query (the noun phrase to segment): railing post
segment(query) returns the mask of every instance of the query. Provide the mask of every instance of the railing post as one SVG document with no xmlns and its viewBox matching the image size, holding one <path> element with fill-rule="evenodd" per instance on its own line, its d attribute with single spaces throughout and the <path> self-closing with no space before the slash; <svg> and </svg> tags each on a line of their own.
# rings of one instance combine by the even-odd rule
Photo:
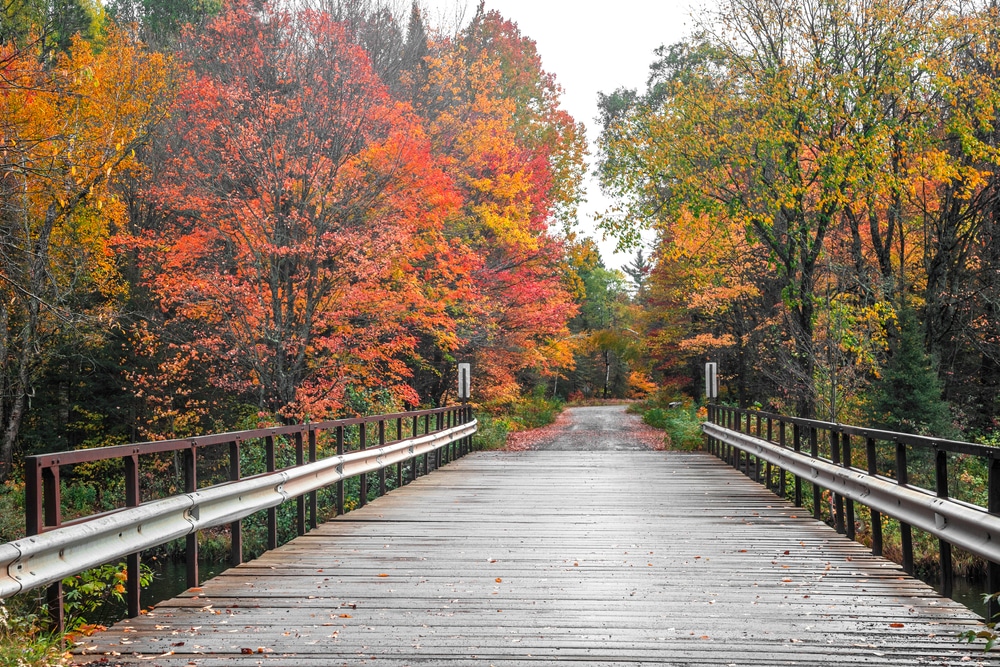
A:
<svg viewBox="0 0 1000 667">
<path fill-rule="evenodd" d="M 339 515 L 344 514 L 345 510 L 345 494 L 344 481 L 337 481 L 335 494 L 336 512 Z M 344 452 L 344 425 L 339 425 L 335 428 L 336 450 L 337 456 L 343 456 Z"/>
<path fill-rule="evenodd" d="M 140 552 L 135 552 L 126 556 L 126 601 L 127 613 L 130 618 L 139 616 L 141 608 L 141 573 Z M 123 458 L 125 470 L 125 499 L 127 507 L 138 507 L 141 501 L 139 482 L 139 464 L 138 453 Z"/>
<path fill-rule="evenodd" d="M 767 488 L 774 490 L 778 486 L 774 484 L 773 475 L 772 464 L 768 461 L 766 468 Z M 766 419 L 766 439 L 768 442 L 772 442 L 773 429 L 772 424 L 772 419 L 769 415 Z M 774 466 L 773 470 L 781 470 L 776 466 Z M 760 431 L 760 425 L 758 422 L 758 431 Z"/>
<path fill-rule="evenodd" d="M 987 510 L 993 516 L 1000 516 L 1000 454 L 995 453 L 990 456 L 988 472 L 988 503 Z M 987 584 L 988 590 L 991 594 L 1000 591 L 1000 563 L 990 561 L 987 565 Z M 991 596 L 987 605 L 987 620 L 992 621 L 1000 612 L 1000 602 Z"/>
<path fill-rule="evenodd" d="M 426 475 L 429 473 L 430 467 L 429 457 L 430 459 L 430 453 L 425 453 L 423 456 L 423 474 Z M 425 435 L 430 433 L 430 418 L 429 414 L 424 414 L 424 433 Z"/>
<path fill-rule="evenodd" d="M 243 544 L 241 527 L 243 523 L 238 519 L 230 523 L 231 542 L 230 557 L 230 564 L 235 567 L 243 562 L 242 549 Z M 241 463 L 240 459 L 241 449 L 241 441 L 238 438 L 230 443 L 229 448 L 229 462 L 230 466 L 229 477 L 231 481 L 237 481 L 241 479 Z"/>
<path fill-rule="evenodd" d="M 419 456 L 414 456 L 410 461 L 410 473 L 411 481 L 416 481 L 418 474 L 418 470 Z M 418 434 L 418 416 L 413 416 L 412 420 L 411 437 L 416 437 Z"/>
<path fill-rule="evenodd" d="M 872 553 L 876 556 L 883 556 L 883 541 L 881 515 L 877 510 L 870 509 L 872 542 Z M 875 438 L 868 437 L 866 440 L 866 455 L 867 471 L 869 475 L 877 475 L 877 450 Z"/>
<path fill-rule="evenodd" d="M 379 469 L 378 477 L 379 483 L 379 496 L 384 496 L 387 492 L 387 472 L 384 466 Z M 379 447 L 384 447 L 386 441 L 385 434 L 385 420 L 381 418 L 378 422 L 378 443 Z"/>
<path fill-rule="evenodd" d="M 811 482 L 813 503 L 813 514 L 815 519 L 821 521 L 822 519 L 822 495 L 820 487 L 814 482 Z M 809 427 L 810 455 L 815 459 L 819 459 L 818 433 L 816 427 Z"/>
<path fill-rule="evenodd" d="M 899 520 L 901 542 L 902 558 L 902 566 L 905 571 L 912 574 L 914 570 L 912 538 L 912 530 L 910 525 Z M 897 472 L 897 484 L 900 486 L 908 486 L 908 478 L 906 447 L 904 443 L 895 442 L 895 453 Z"/>
<path fill-rule="evenodd" d="M 846 535 L 850 540 L 855 540 L 856 536 L 854 501 L 849 498 L 844 499 L 846 507 L 845 521 L 846 525 Z M 841 437 L 842 453 L 842 460 L 843 466 L 847 469 L 852 468 L 852 452 L 850 436 L 848 433 L 844 432 Z"/>
<path fill-rule="evenodd" d="M 435 469 L 439 469 L 443 463 L 442 458 L 443 452 L 441 447 L 439 447 L 434 450 L 435 454 Z M 443 429 L 443 413 L 439 412 L 434 416 L 436 417 L 435 421 L 436 423 L 435 432 L 438 432 Z"/>
<path fill-rule="evenodd" d="M 787 498 L 787 488 L 786 471 L 779 467 L 778 470 L 780 476 L 778 485 L 780 497 Z M 779 444 L 782 448 L 786 447 L 786 440 L 785 423 L 779 419 L 778 425 L 779 429 L 778 437 L 779 439 Z"/>
<path fill-rule="evenodd" d="M 270 550 L 277 548 L 278 544 L 277 519 L 277 509 L 273 507 L 267 510 L 267 549 Z M 273 435 L 269 435 L 265 437 L 265 450 L 266 470 L 270 473 L 275 471 L 276 467 L 276 463 L 275 440 Z"/>
<path fill-rule="evenodd" d="M 834 508 L 834 520 L 835 530 L 843 535 L 846 531 L 846 527 L 844 515 L 844 504 L 843 497 L 838 494 L 833 494 Z M 833 464 L 842 466 L 840 440 L 840 435 L 836 430 L 830 429 L 831 460 Z"/>
<path fill-rule="evenodd" d="M 715 454 L 713 443 L 713 439 L 709 435 L 705 434 L 704 439 L 704 443 L 705 447 L 710 454 Z M 710 423 L 714 423 L 713 416 L 713 405 L 709 402 L 706 406 L 707 414 L 707 421 Z"/>
<path fill-rule="evenodd" d="M 309 522 L 310 528 L 315 529 L 318 525 L 318 494 L 316 490 L 309 493 Z M 314 429 L 307 425 L 308 433 L 308 461 L 314 464 L 317 460 L 317 437 Z"/>
<path fill-rule="evenodd" d="M 199 552 L 197 531 L 186 535 L 186 552 L 185 550 L 187 584 L 188 588 L 194 588 L 199 586 Z M 184 450 L 183 462 L 184 466 L 185 492 L 190 493 L 196 493 L 198 488 L 197 473 L 197 449 L 193 442 L 190 447 Z"/>
<path fill-rule="evenodd" d="M 304 495 L 300 495 L 296 499 L 297 534 L 301 536 L 306 533 L 306 499 Z M 300 467 L 304 465 L 305 460 L 304 445 L 302 432 L 298 431 L 294 435 L 296 463 L 296 467 Z"/>
<path fill-rule="evenodd" d="M 802 498 L 802 480 L 797 474 L 794 479 L 794 505 L 798 507 L 803 507 Z M 793 451 L 801 453 L 801 430 L 799 424 L 795 423 L 793 426 Z M 784 433 L 784 422 L 782 425 L 782 433 Z"/>
<path fill-rule="evenodd" d="M 42 468 L 38 460 L 29 456 L 26 460 L 25 480 L 26 486 L 26 532 L 28 536 L 40 535 L 46 527 L 58 525 L 61 519 L 61 500 L 58 463 L 54 468 Z M 59 632 L 64 631 L 65 623 L 64 601 L 61 582 L 55 582 L 46 588 L 46 600 L 48 615 L 53 627 Z"/>
<path fill-rule="evenodd" d="M 368 498 L 368 473 L 360 475 L 359 496 L 358 506 L 363 507 L 367 504 Z M 359 425 L 359 436 L 360 450 L 367 450 L 367 423 L 363 421 Z"/>
<path fill-rule="evenodd" d="M 950 543 L 939 537 L 939 550 L 942 596 L 952 598 L 954 576 L 952 562 L 952 548 Z M 947 473 L 947 451 L 935 447 L 935 481 L 937 498 L 947 499 L 949 495 Z"/>
<path fill-rule="evenodd" d="M 404 461 L 401 460 L 396 467 L 396 487 L 401 488 L 404 484 L 403 466 Z M 396 440 L 400 442 L 403 438 L 402 431 L 402 418 L 396 418 Z"/>
</svg>

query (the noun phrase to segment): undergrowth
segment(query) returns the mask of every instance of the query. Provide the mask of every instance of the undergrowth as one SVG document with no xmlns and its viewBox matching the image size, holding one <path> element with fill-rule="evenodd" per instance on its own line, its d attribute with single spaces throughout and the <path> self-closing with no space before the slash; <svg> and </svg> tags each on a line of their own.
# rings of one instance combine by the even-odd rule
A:
<svg viewBox="0 0 1000 667">
<path fill-rule="evenodd" d="M 508 433 L 543 427 L 553 423 L 566 404 L 561 400 L 546 398 L 543 391 L 535 391 L 531 395 L 512 402 L 481 406 L 475 411 L 479 429 L 473 439 L 475 449 L 487 450 L 502 449 L 506 444 Z"/>
<path fill-rule="evenodd" d="M 664 430 L 668 441 L 668 450 L 692 451 L 700 449 L 704 440 L 700 426 L 705 419 L 704 409 L 697 406 L 689 399 L 657 393 L 643 401 L 630 404 L 627 412 L 641 415 L 643 422 L 652 427 Z"/>
</svg>

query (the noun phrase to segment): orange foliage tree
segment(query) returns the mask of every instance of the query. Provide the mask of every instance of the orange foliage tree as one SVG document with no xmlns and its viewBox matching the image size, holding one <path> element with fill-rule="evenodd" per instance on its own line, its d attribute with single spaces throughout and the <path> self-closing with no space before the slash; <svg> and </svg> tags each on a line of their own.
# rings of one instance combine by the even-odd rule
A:
<svg viewBox="0 0 1000 667">
<path fill-rule="evenodd" d="M 107 332 L 118 325 L 121 303 L 129 288 L 119 275 L 114 242 L 125 220 L 125 210 L 111 188 L 118 175 L 139 169 L 135 150 L 146 142 L 153 127 L 163 118 L 172 89 L 169 63 L 161 56 L 142 52 L 117 31 L 110 31 L 98 48 L 78 38 L 48 66 L 42 62 L 39 41 L 21 50 L 9 43 L 0 47 L 0 224 L 4 240 L 0 258 L 0 427 L 0 476 L 6 476 L 34 384 L 59 348 L 80 355 L 103 344 Z"/>
<path fill-rule="evenodd" d="M 440 396 L 447 382 L 447 370 L 456 356 L 472 357 L 478 366 L 475 376 L 477 394 L 487 401 L 507 401 L 517 397 L 523 380 L 532 376 L 547 376 L 572 363 L 567 322 L 576 310 L 565 280 L 566 268 L 564 245 L 551 226 L 575 216 L 584 151 L 582 130 L 558 105 L 559 88 L 542 68 L 532 41 L 522 36 L 514 24 L 480 7 L 470 25 L 456 37 L 433 43 L 421 75 L 410 78 L 411 95 L 442 165 L 461 192 L 463 204 L 458 215 L 449 220 L 446 233 L 472 251 L 477 260 L 471 276 L 470 296 L 456 312 L 463 335 L 461 347 L 436 353 L 437 364 L 428 369 L 430 393 Z"/>
<path fill-rule="evenodd" d="M 457 208 L 458 198 L 446 175 L 436 167 L 422 128 L 407 106 L 393 99 L 373 71 L 366 52 L 350 42 L 343 27 L 321 12 L 285 12 L 265 3 L 260 10 L 238 4 L 215 19 L 200 36 L 190 37 L 183 50 L 192 72 L 173 110 L 175 123 L 163 146 L 166 157 L 156 196 L 168 213 L 161 228 L 150 230 L 147 279 L 162 306 L 166 365 L 196 353 L 211 366 L 206 378 L 217 387 L 288 418 L 328 416 L 344 407 L 347 388 L 385 392 L 393 399 L 415 403 L 420 399 L 407 382 L 420 334 L 447 345 L 456 326 L 448 313 L 450 287 L 462 267 L 439 268 L 451 251 L 441 232 L 444 219 Z"/>
</svg>

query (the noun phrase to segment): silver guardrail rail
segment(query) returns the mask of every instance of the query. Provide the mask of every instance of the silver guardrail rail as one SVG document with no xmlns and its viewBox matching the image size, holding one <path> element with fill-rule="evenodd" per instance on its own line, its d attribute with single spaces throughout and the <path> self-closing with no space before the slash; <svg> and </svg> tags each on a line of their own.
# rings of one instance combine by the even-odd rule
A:
<svg viewBox="0 0 1000 667">
<path fill-rule="evenodd" d="M 292 468 L 204 488 L 197 491 L 155 500 L 86 521 L 49 530 L 43 533 L 0 545 L 0 598 L 51 584 L 88 569 L 202 530 L 230 523 L 255 513 L 355 476 L 379 470 L 439 449 L 476 433 L 477 421 L 473 421 L 383 446 L 334 456 Z"/>
<path fill-rule="evenodd" d="M 701 428 L 708 437 L 732 446 L 831 492 L 861 503 L 877 511 L 925 531 L 992 562 L 1000 562 L 1000 517 L 989 514 L 984 508 L 950 498 L 941 498 L 921 489 L 899 485 L 896 481 L 812 457 L 750 435 L 730 430 L 712 423 L 704 423 Z"/>
</svg>

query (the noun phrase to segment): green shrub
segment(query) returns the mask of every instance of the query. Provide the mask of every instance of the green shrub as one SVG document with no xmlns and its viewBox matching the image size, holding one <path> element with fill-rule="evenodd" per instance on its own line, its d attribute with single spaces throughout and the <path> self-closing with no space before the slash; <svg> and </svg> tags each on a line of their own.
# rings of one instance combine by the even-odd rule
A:
<svg viewBox="0 0 1000 667">
<path fill-rule="evenodd" d="M 665 409 L 656 407 L 648 410 L 642 413 L 642 421 L 655 428 L 664 429 L 666 428 L 668 418 L 668 414 Z"/>
<path fill-rule="evenodd" d="M 478 422 L 477 432 L 473 437 L 474 448 L 480 450 L 492 450 L 501 449 L 506 445 L 507 435 L 512 430 L 509 418 L 505 417 L 495 416 L 485 411 L 480 411 L 475 415 Z"/>
<path fill-rule="evenodd" d="M 642 412 L 642 418 L 645 423 L 653 427 L 665 430 L 671 444 L 671 449 L 689 451 L 699 449 L 703 441 L 701 426 L 702 421 L 699 417 L 696 407 L 689 403 L 685 405 L 670 407 L 649 407 Z"/>
</svg>

